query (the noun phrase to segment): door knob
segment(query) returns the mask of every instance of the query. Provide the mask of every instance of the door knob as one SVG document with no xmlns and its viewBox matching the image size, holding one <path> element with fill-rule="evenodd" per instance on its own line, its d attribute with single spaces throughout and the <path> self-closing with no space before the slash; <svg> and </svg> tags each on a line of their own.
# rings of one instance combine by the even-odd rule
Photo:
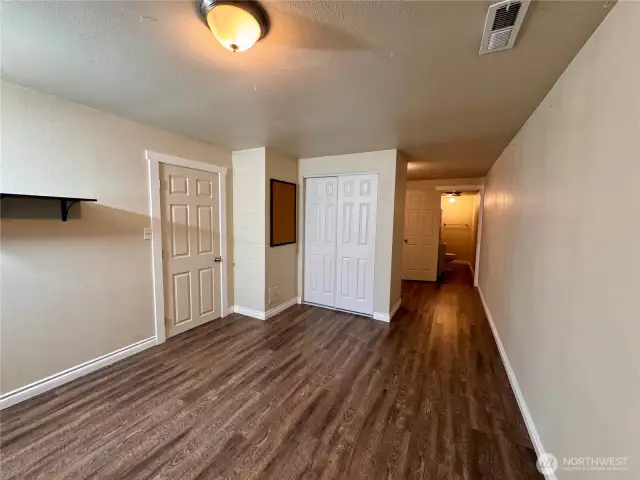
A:
<svg viewBox="0 0 640 480">
<path fill-rule="evenodd" d="M 404 241 L 406 243 L 408 243 L 408 239 L 405 238 Z"/>
<path fill-rule="evenodd" d="M 218 263 L 222 262 L 222 257 L 218 256 L 217 256 L 215 257 L 214 258 L 214 262 Z"/>
</svg>

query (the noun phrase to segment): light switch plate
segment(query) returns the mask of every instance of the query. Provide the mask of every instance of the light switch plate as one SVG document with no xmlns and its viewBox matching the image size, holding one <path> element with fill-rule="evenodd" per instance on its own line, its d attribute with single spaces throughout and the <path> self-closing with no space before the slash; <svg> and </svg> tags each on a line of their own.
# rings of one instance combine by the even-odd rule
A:
<svg viewBox="0 0 640 480">
<path fill-rule="evenodd" d="M 144 239 L 147 240 L 151 240 L 152 238 L 152 229 L 150 228 L 144 228 L 143 235 Z"/>
</svg>

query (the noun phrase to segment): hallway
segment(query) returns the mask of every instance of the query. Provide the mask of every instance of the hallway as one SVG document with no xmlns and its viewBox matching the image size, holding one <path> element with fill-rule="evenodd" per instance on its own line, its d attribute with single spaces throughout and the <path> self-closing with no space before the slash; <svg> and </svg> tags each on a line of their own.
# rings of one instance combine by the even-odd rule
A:
<svg viewBox="0 0 640 480">
<path fill-rule="evenodd" d="M 451 278 L 442 284 L 404 282 L 403 306 L 390 325 L 354 315 L 298 304 L 265 323 L 235 314 L 172 338 L 168 342 L 2 412 L 2 478 L 215 478 L 262 479 L 266 478 L 526 479 L 542 478 L 535 469 L 535 456 L 479 300 L 473 287 Z"/>
<path fill-rule="evenodd" d="M 465 285 L 470 287 L 473 286 L 473 274 L 470 267 L 468 265 L 459 263 L 451 263 L 449 266 L 450 270 L 441 273 L 440 283 L 450 285 Z"/>
</svg>

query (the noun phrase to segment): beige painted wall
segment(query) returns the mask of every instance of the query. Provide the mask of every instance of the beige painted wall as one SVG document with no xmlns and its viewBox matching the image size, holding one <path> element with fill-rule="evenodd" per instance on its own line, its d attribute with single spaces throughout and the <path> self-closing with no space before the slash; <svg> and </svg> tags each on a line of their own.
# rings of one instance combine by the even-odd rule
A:
<svg viewBox="0 0 640 480">
<path fill-rule="evenodd" d="M 261 148 L 238 151 L 232 153 L 234 173 L 233 177 L 234 199 L 233 209 L 234 225 L 234 255 L 235 305 L 261 312 L 265 311 L 266 254 L 265 249 L 266 229 L 265 225 L 266 171 L 265 159 L 266 149 Z"/>
<path fill-rule="evenodd" d="M 482 194 L 479 192 L 474 195 L 473 200 L 473 219 L 472 223 L 473 241 L 473 245 L 471 265 L 475 275 L 477 254 L 478 250 L 478 241 L 480 225 L 479 226 L 480 215 L 480 211 L 482 199 Z"/>
<path fill-rule="evenodd" d="M 465 262 L 469 262 L 473 266 L 475 261 L 474 208 L 476 195 L 472 194 L 464 194 L 456 198 L 455 203 L 450 203 L 449 197 L 442 196 L 441 203 L 442 216 L 441 241 L 447 244 L 446 252 L 457 254 L 456 260 Z"/>
<path fill-rule="evenodd" d="M 407 163 L 405 155 L 401 152 L 397 152 L 396 159 L 396 173 L 394 199 L 394 212 L 393 235 L 391 276 L 390 299 L 390 308 L 393 309 L 401 299 L 402 281 L 402 254 L 404 234 L 404 227 L 406 190 L 407 178 Z"/>
<path fill-rule="evenodd" d="M 388 314 L 390 310 L 391 298 L 391 286 L 401 280 L 393 278 L 392 268 L 394 233 L 394 212 L 396 181 L 396 170 L 398 162 L 397 150 L 380 151 L 323 157 L 299 159 L 298 181 L 299 185 L 303 185 L 305 176 L 331 175 L 353 173 L 379 173 L 378 218 L 376 237 L 375 273 L 374 286 L 374 313 Z M 304 188 L 299 188 L 299 210 L 298 214 L 299 222 L 298 228 L 300 245 L 304 246 Z M 298 250 L 298 296 L 303 297 L 303 247 Z"/>
<path fill-rule="evenodd" d="M 270 180 L 275 179 L 294 183 L 298 183 L 298 160 L 269 148 L 267 148 L 266 159 L 266 269 L 266 284 L 265 301 L 267 310 L 274 308 L 281 304 L 297 297 L 297 257 L 298 243 L 274 247 L 270 247 Z"/>
<path fill-rule="evenodd" d="M 0 391 L 5 393 L 154 335 L 151 259 L 151 243 L 143 239 L 143 228 L 150 227 L 149 212 L 148 167 L 145 157 L 146 149 L 224 166 L 231 167 L 231 152 L 3 82 L 1 113 L 2 158 L 0 188 L 4 192 L 95 197 L 98 203 L 81 205 L 81 217 L 77 218 L 77 206 L 73 206 L 72 218 L 64 224 L 59 217 L 59 205 L 52 202 L 24 205 L 13 200 L 2 201 L 0 281 L 1 300 L 0 311 Z M 229 270 L 229 283 L 233 286 L 233 272 Z M 229 183 L 228 194 L 231 203 L 231 187 Z"/>
<path fill-rule="evenodd" d="M 603 479 L 640 479 L 640 357 L 640 307 L 637 299 L 640 292 L 640 205 L 637 194 L 640 189 L 640 2 L 620 2 L 616 5 L 494 165 L 487 177 L 480 276 L 480 286 L 545 449 L 560 459 L 566 456 L 606 456 L 629 457 L 629 470 L 622 472 L 558 472 L 558 478 Z"/>
</svg>

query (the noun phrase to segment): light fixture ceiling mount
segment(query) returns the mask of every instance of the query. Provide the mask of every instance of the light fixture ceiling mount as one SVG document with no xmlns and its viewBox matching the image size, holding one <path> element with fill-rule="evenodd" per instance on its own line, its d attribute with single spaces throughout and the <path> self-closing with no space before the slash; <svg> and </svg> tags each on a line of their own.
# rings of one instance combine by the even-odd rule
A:
<svg viewBox="0 0 640 480">
<path fill-rule="evenodd" d="M 204 22 L 209 28 L 218 41 L 226 48 L 234 52 L 248 50 L 258 41 L 266 36 L 270 27 L 269 17 L 264 9 L 257 1 L 251 0 L 199 0 L 199 7 L 200 14 Z"/>
<path fill-rule="evenodd" d="M 455 192 L 445 192 L 445 196 L 448 197 L 448 201 L 452 204 L 456 202 L 456 197 L 460 197 L 461 196 L 461 192 L 453 191 Z"/>
</svg>

